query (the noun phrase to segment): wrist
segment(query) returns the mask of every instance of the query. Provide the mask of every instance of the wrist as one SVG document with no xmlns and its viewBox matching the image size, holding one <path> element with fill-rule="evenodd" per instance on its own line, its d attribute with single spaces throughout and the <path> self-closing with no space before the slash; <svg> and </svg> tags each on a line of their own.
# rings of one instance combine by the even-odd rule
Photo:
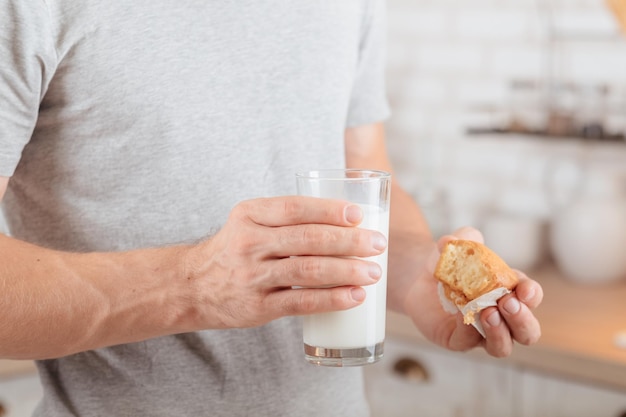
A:
<svg viewBox="0 0 626 417">
<path fill-rule="evenodd" d="M 92 279 L 101 305 L 94 315 L 93 332 L 90 339 L 84 342 L 88 348 L 141 341 L 147 339 L 186 331 L 189 327 L 187 316 L 187 301 L 191 292 L 185 278 L 184 261 L 188 246 L 169 246 L 171 247 L 142 249 L 125 252 L 101 254 L 103 253 L 81 254 L 83 269 L 87 264 L 90 271 L 81 270 L 82 280 Z"/>
<path fill-rule="evenodd" d="M 390 251 L 389 274 L 388 302 L 389 306 L 392 310 L 402 314 L 408 314 L 407 305 L 412 303 L 411 290 L 418 280 L 426 278 L 425 275 L 430 275 L 429 268 L 429 263 L 432 263 L 432 258 L 438 253 L 436 249 L 436 242 L 427 237 L 421 238 L 417 238 L 414 236 L 408 236 L 401 241 L 393 241 L 390 245 L 391 248 L 402 248 Z"/>
</svg>

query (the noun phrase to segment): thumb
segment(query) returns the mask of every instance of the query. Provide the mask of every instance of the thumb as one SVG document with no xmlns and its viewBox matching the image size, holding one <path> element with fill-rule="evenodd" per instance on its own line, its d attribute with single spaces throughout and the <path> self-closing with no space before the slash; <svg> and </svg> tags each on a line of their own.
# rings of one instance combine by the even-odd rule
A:
<svg viewBox="0 0 626 417">
<path fill-rule="evenodd" d="M 442 236 L 438 241 L 437 246 L 440 252 L 442 251 L 444 246 L 450 241 L 459 239 L 475 241 L 484 244 L 484 239 L 483 235 L 480 231 L 475 228 L 471 227 L 463 227 L 456 230 L 451 234 Z"/>
</svg>

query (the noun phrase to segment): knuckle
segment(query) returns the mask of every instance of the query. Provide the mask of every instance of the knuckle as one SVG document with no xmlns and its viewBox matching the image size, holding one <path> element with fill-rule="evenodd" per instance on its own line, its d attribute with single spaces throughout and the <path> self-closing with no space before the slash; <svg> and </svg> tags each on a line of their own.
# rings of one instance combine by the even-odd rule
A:
<svg viewBox="0 0 626 417">
<path fill-rule="evenodd" d="M 230 216 L 233 219 L 242 219 L 246 217 L 247 217 L 247 213 L 249 212 L 249 207 L 251 203 L 247 201 L 244 201 L 237 204 L 231 209 Z"/>
<path fill-rule="evenodd" d="M 372 280 L 369 275 L 368 270 L 367 264 L 363 261 L 356 259 L 349 259 L 343 260 L 342 264 L 346 266 L 342 266 L 342 275 L 341 280 L 353 284 L 360 285 L 371 284 Z"/>
<path fill-rule="evenodd" d="M 304 289 L 298 289 L 296 290 L 291 290 L 295 293 L 288 297 L 283 298 L 281 302 L 278 307 L 279 315 L 282 316 L 288 316 L 295 315 L 305 314 L 309 313 L 302 308 L 305 303 L 305 299 L 307 298 L 305 294 L 306 290 Z"/>
<path fill-rule="evenodd" d="M 537 332 L 527 333 L 518 338 L 518 342 L 523 345 L 529 346 L 534 344 L 538 342 L 540 338 L 541 333 L 542 332 L 538 331 Z"/>
<path fill-rule="evenodd" d="M 357 284 L 371 284 L 373 280 L 369 272 L 370 268 L 368 264 L 363 261 L 357 260 L 350 260 L 346 277 L 349 278 L 352 283 Z"/>
<path fill-rule="evenodd" d="M 306 225 L 302 227 L 296 232 L 294 229 L 294 233 L 298 233 L 299 231 L 299 235 L 296 237 L 303 242 L 314 241 L 315 241 L 316 237 L 318 234 L 314 227 L 309 225 Z"/>
<path fill-rule="evenodd" d="M 359 246 L 364 242 L 367 232 L 362 229 L 356 228 L 349 228 L 351 229 L 346 229 L 346 233 L 350 234 L 349 235 L 348 237 L 350 241 L 353 245 Z"/>
<path fill-rule="evenodd" d="M 340 310 L 344 310 L 352 306 L 353 304 L 346 295 L 346 292 L 338 288 L 332 291 L 331 301 L 333 309 Z"/>
<path fill-rule="evenodd" d="M 296 219 L 300 218 L 302 209 L 300 205 L 296 201 L 292 199 L 286 199 L 282 202 L 282 206 L 281 208 L 282 212 L 282 216 L 289 221 L 292 221 Z"/>
<path fill-rule="evenodd" d="M 316 311 L 319 303 L 318 291 L 313 291 L 301 290 L 298 299 L 298 304 L 297 308 L 301 312 L 305 314 L 311 313 Z"/>
<path fill-rule="evenodd" d="M 299 306 L 299 302 L 291 300 L 287 300 L 282 303 L 282 305 L 280 309 L 281 313 L 278 315 L 285 316 L 289 316 L 301 314 L 300 308 Z"/>
<path fill-rule="evenodd" d="M 512 353 L 512 349 L 511 348 L 507 346 L 496 350 L 494 354 L 492 355 L 498 358 L 504 358 L 508 357 Z"/>
<path fill-rule="evenodd" d="M 264 236 L 261 234 L 259 229 L 249 224 L 241 223 L 235 228 L 230 228 L 230 232 L 228 233 L 223 241 L 224 246 L 223 251 L 225 257 L 237 256 L 242 257 L 250 257 L 262 251 L 264 246 L 261 243 Z"/>
<path fill-rule="evenodd" d="M 322 267 L 320 259 L 315 257 L 301 257 L 300 260 L 298 273 L 300 277 L 311 277 L 315 278 L 320 276 L 322 272 Z"/>
<path fill-rule="evenodd" d="M 255 251 L 258 245 L 255 239 L 250 236 L 246 234 L 242 233 L 238 237 L 235 242 L 232 243 L 224 254 L 224 256 L 229 257 L 233 255 L 241 257 L 250 257 Z"/>
<path fill-rule="evenodd" d="M 487 350 L 490 355 L 497 358 L 504 358 L 509 356 L 512 352 L 512 343 L 508 341 L 502 339 L 498 339 L 491 342 L 487 342 Z"/>
<path fill-rule="evenodd" d="M 350 262 L 348 267 L 348 271 L 347 271 L 350 277 L 362 278 L 363 274 L 362 272 L 363 268 L 361 265 L 361 262 L 355 261 L 351 261 L 353 262 Z"/>
<path fill-rule="evenodd" d="M 365 252 L 369 253 L 371 246 L 372 236 L 375 232 L 368 230 L 357 228 L 352 228 L 345 231 L 350 234 L 350 243 L 355 247 L 360 248 Z"/>
<path fill-rule="evenodd" d="M 239 249 L 241 253 L 248 254 L 253 253 L 258 246 L 257 243 L 256 239 L 253 238 L 249 236 L 244 236 L 241 240 L 239 245 Z"/>
<path fill-rule="evenodd" d="M 300 238 L 303 242 L 308 243 L 315 243 L 319 245 L 322 245 L 330 243 L 335 240 L 334 235 L 328 230 L 324 228 L 313 225 L 307 225 L 301 228 L 300 233 L 301 233 Z"/>
</svg>

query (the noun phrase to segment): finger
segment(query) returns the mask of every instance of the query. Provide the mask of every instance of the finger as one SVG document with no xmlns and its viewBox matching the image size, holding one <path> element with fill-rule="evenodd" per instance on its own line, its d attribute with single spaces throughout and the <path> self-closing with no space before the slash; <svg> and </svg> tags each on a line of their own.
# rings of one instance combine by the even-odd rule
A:
<svg viewBox="0 0 626 417">
<path fill-rule="evenodd" d="M 515 291 L 517 298 L 531 309 L 537 308 L 543 300 L 543 289 L 539 283 L 529 278 L 522 271 L 514 270 L 517 274 L 519 278 L 519 282 L 515 289 Z"/>
<path fill-rule="evenodd" d="M 267 198 L 251 200 L 240 203 L 233 210 L 233 215 L 248 218 L 258 224 L 271 227 L 310 223 L 327 224 L 341 226 L 356 226 L 363 220 L 363 213 L 359 206 L 345 201 L 339 200 L 300 196 L 287 196 L 289 197 Z"/>
<path fill-rule="evenodd" d="M 470 325 L 466 325 L 463 321 L 463 317 L 460 313 L 453 316 L 455 326 L 453 331 L 446 346 L 453 351 L 465 351 L 478 345 L 481 341 L 482 337 L 474 327 Z"/>
<path fill-rule="evenodd" d="M 382 277 L 382 268 L 376 263 L 358 259 L 314 256 L 301 256 L 282 259 L 263 263 L 263 268 L 267 271 L 259 271 L 262 276 L 269 276 L 267 284 L 274 287 L 288 287 L 292 286 L 313 287 L 360 286 L 372 285 Z"/>
<path fill-rule="evenodd" d="M 377 231 L 363 229 L 352 227 L 341 227 L 318 224 L 308 224 L 276 228 L 260 231 L 267 242 L 267 252 L 269 256 L 282 257 L 301 255 L 346 256 L 368 257 L 381 254 L 387 248 L 387 240 L 383 234 Z M 273 234 L 268 238 L 267 233 Z"/>
<path fill-rule="evenodd" d="M 458 229 L 451 234 L 442 236 L 438 241 L 438 247 L 441 252 L 445 245 L 450 241 L 459 239 L 477 241 L 475 242 L 484 243 L 484 238 L 481 232 L 474 228 L 470 227 L 463 227 Z"/>
<path fill-rule="evenodd" d="M 366 299 L 366 292 L 362 287 L 348 286 L 323 289 L 311 288 L 285 289 L 271 293 L 267 298 L 268 306 L 274 310 L 276 317 L 299 315 L 304 315 L 344 310 L 358 306 Z"/>
<path fill-rule="evenodd" d="M 485 333 L 484 348 L 491 355 L 497 357 L 505 357 L 511 355 L 513 348 L 513 340 L 510 331 L 497 308 L 495 307 L 489 307 L 481 312 L 480 319 Z"/>
<path fill-rule="evenodd" d="M 537 342 L 541 335 L 541 330 L 539 322 L 534 316 L 527 305 L 519 301 L 515 294 L 510 294 L 498 300 L 498 308 L 503 317 L 515 340 L 520 343 L 526 345 L 531 345 Z"/>
<path fill-rule="evenodd" d="M 437 251 L 431 253 L 426 262 L 428 272 L 434 273 L 441 253 L 448 242 L 460 239 L 476 241 L 482 243 L 484 242 L 481 232 L 474 228 L 470 227 L 465 227 L 458 229 L 450 235 L 445 235 L 438 239 L 437 244 Z"/>
<path fill-rule="evenodd" d="M 458 239 L 471 240 L 482 243 L 484 243 L 484 237 L 480 231 L 472 227 L 463 227 L 454 231 L 452 235 Z"/>
</svg>

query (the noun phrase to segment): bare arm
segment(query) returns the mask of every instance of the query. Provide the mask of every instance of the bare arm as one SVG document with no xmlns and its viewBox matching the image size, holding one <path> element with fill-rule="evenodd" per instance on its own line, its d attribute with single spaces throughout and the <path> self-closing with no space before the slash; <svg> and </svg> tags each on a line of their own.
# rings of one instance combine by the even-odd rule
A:
<svg viewBox="0 0 626 417">
<path fill-rule="evenodd" d="M 354 226 L 360 221 L 346 203 L 292 196 L 241 202 L 233 211 L 226 225 L 213 237 L 197 244 L 110 253 L 68 253 L 43 248 L 0 234 L 0 358 L 35 359 L 58 357 L 81 351 L 171 334 L 203 329 L 257 326 L 286 315 L 308 314 L 354 307 L 364 300 L 363 286 L 376 282 L 380 276 L 373 276 L 367 262 L 344 257 L 357 256 L 373 256 L 385 248 L 376 247 L 375 233 L 362 231 Z M 291 289 L 293 285 L 330 288 Z M 2 179 L 0 194 L 6 189 L 7 179 Z M 299 254 L 318 256 L 292 257 Z"/>
<path fill-rule="evenodd" d="M 34 359 L 60 356 L 91 348 L 138 340 L 158 335 L 166 329 L 172 331 L 184 329 L 186 309 L 184 305 L 185 284 L 182 278 L 182 269 L 178 259 L 185 248 L 170 248 L 111 254 L 81 254 L 65 253 L 46 249 L 0 234 L 0 338 L 0 357 L 19 359 Z M 3 176 L 0 180 L 0 198 L 5 194 L 9 179 Z M 152 309 L 160 311 L 160 315 L 148 314 Z"/>
</svg>

